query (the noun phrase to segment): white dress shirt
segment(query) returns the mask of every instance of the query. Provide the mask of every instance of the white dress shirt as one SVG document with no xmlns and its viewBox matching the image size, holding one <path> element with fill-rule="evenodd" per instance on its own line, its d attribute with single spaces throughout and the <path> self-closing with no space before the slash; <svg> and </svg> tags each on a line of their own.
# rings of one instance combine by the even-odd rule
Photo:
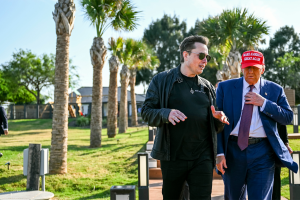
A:
<svg viewBox="0 0 300 200">
<path fill-rule="evenodd" d="M 250 126 L 249 137 L 258 138 L 262 138 L 267 137 L 265 132 L 263 126 L 261 119 L 259 115 L 259 111 L 258 106 L 253 105 L 253 110 L 251 122 Z M 242 116 L 242 113 L 245 101 L 245 95 L 249 92 L 250 88 L 248 83 L 245 80 L 243 76 L 243 88 L 242 103 L 241 114 Z M 240 118 L 237 124 L 230 134 L 231 135 L 238 136 L 239 132 L 240 122 L 241 120 L 241 115 Z M 254 92 L 258 94 L 260 93 L 260 79 L 254 86 L 252 92 Z M 265 100 L 263 104 L 260 108 L 260 111 L 261 113 L 264 109 L 266 104 L 266 101 Z M 220 156 L 225 154 L 219 154 L 216 156 Z"/>
</svg>

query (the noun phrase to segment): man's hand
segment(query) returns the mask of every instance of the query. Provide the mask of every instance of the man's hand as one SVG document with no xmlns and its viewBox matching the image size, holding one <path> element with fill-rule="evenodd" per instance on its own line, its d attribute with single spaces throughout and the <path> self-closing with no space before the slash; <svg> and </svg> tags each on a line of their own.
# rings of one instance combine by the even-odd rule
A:
<svg viewBox="0 0 300 200">
<path fill-rule="evenodd" d="M 218 171 L 220 171 L 223 175 L 225 172 L 224 166 L 226 168 L 227 168 L 225 156 L 223 155 L 219 156 L 218 157 L 217 155 L 216 164 Z"/>
<path fill-rule="evenodd" d="M 252 104 L 258 106 L 262 106 L 265 100 L 265 98 L 258 94 L 254 92 L 248 92 L 245 96 L 245 104 Z"/>
<path fill-rule="evenodd" d="M 226 124 L 229 125 L 229 121 L 228 123 L 227 118 L 225 114 L 223 113 L 225 112 L 219 111 L 215 111 L 215 109 L 213 105 L 211 107 L 212 113 L 214 118 L 219 119 L 221 122 Z"/>
<path fill-rule="evenodd" d="M 285 145 L 287 148 L 290 154 L 294 152 L 293 151 L 291 147 L 290 148 L 289 143 L 285 143 Z"/>
<path fill-rule="evenodd" d="M 4 130 L 4 134 L 7 135 L 8 135 L 8 130 Z"/>
<path fill-rule="evenodd" d="M 184 120 L 188 118 L 183 114 L 183 113 L 178 110 L 173 109 L 169 114 L 168 120 L 174 125 L 176 125 L 175 121 L 176 122 L 179 123 L 181 119 L 181 121 L 186 121 Z"/>
</svg>

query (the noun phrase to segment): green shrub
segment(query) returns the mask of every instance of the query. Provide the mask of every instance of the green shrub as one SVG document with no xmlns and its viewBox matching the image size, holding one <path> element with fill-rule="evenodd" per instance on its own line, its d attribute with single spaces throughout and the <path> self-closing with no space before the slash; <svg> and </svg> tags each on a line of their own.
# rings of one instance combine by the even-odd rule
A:
<svg viewBox="0 0 300 200">
<path fill-rule="evenodd" d="M 106 117 L 102 119 L 102 126 L 106 126 L 107 124 L 107 118 Z"/>
<path fill-rule="evenodd" d="M 76 125 L 81 127 L 86 126 L 87 126 L 91 123 L 90 122 L 89 118 L 85 117 L 80 117 L 76 119 Z"/>
</svg>

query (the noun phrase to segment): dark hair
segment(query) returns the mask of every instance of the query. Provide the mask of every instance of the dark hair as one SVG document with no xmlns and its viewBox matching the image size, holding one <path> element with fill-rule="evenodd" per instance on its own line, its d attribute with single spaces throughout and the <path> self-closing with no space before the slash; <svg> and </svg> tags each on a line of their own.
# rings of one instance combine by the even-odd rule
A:
<svg viewBox="0 0 300 200">
<path fill-rule="evenodd" d="M 185 51 L 189 51 L 196 48 L 195 45 L 196 42 L 203 43 L 201 44 L 208 45 L 209 40 L 208 38 L 204 36 L 200 36 L 196 35 L 197 36 L 191 36 L 187 37 L 183 40 L 179 46 L 180 50 L 180 61 L 181 63 L 184 62 L 183 53 Z"/>
</svg>

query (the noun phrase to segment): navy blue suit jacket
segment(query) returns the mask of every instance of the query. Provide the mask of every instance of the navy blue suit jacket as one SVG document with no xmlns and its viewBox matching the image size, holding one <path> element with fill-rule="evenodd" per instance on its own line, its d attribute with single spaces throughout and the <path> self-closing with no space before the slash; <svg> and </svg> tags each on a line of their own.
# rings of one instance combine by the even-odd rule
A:
<svg viewBox="0 0 300 200">
<path fill-rule="evenodd" d="M 277 84 L 273 82 L 265 80 L 261 78 L 260 95 L 266 99 L 266 104 L 263 113 L 259 111 L 261 120 L 266 134 L 269 141 L 276 155 L 282 163 L 283 165 L 287 167 L 291 170 L 296 173 L 298 170 L 298 165 L 292 159 L 288 150 L 280 138 L 277 129 L 277 122 L 283 125 L 289 125 L 293 118 L 293 113 L 285 95 L 283 88 Z M 216 100 L 217 104 L 219 110 L 223 111 L 228 118 L 230 125 L 225 125 L 223 132 L 217 135 L 218 139 L 218 145 L 217 152 L 218 154 L 222 153 L 226 156 L 227 147 L 229 136 L 232 131 L 235 127 L 239 120 L 241 115 L 242 105 L 243 77 L 241 78 L 228 80 L 223 82 L 220 82 L 217 89 L 217 96 Z"/>
</svg>

